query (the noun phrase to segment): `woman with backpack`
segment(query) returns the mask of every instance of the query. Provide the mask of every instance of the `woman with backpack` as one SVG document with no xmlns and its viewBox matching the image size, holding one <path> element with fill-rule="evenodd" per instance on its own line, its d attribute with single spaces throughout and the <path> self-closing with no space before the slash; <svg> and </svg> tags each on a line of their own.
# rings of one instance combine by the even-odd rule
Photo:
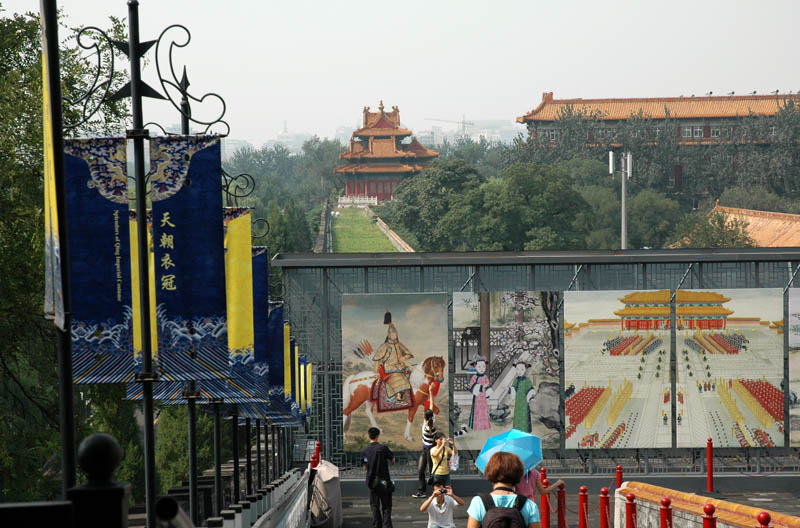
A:
<svg viewBox="0 0 800 528">
<path fill-rule="evenodd" d="M 485 475 L 488 481 L 492 483 L 493 489 L 491 493 L 481 494 L 473 498 L 467 511 L 468 515 L 468 521 L 467 528 L 539 528 L 540 524 L 539 512 L 535 503 L 523 495 L 517 494 L 515 488 L 523 476 L 524 472 L 523 464 L 516 454 L 504 452 L 497 452 L 490 459 L 485 468 Z"/>
</svg>

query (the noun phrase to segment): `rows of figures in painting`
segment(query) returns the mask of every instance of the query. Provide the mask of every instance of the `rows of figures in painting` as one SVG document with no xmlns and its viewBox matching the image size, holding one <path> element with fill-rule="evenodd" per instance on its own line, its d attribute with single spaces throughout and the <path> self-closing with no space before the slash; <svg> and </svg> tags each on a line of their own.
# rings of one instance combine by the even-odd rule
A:
<svg viewBox="0 0 800 528">
<path fill-rule="evenodd" d="M 702 447 L 710 437 L 718 447 L 783 447 L 787 426 L 792 446 L 800 446 L 800 298 L 789 292 L 789 374 L 784 371 L 784 295 L 781 289 L 718 289 L 563 292 L 523 291 L 439 294 L 343 295 L 342 308 L 344 450 L 353 452 L 363 447 L 368 426 L 381 428 L 382 440 L 398 450 L 419 450 L 424 409 L 434 410 L 437 428 L 452 435 L 459 449 L 479 450 L 489 438 L 514 428 L 539 436 L 544 449 L 667 448 L 674 444 L 679 448 Z M 452 302 L 452 322 L 447 326 L 448 302 Z M 790 422 L 785 421 L 785 396 L 789 403 Z M 675 342 L 670 331 L 674 302 Z M 676 362 L 670 366 L 673 344 Z M 448 384 L 452 384 L 452 398 L 448 398 Z"/>
</svg>

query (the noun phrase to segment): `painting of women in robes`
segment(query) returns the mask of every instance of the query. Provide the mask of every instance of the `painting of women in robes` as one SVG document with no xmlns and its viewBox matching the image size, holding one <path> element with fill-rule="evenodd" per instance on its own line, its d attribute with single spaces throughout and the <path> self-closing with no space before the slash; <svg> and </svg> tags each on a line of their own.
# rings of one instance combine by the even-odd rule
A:
<svg viewBox="0 0 800 528">
<path fill-rule="evenodd" d="M 490 429 L 489 410 L 488 399 L 493 392 L 489 378 L 486 372 L 487 366 L 484 357 L 480 357 L 472 363 L 476 373 L 471 377 L 468 388 L 473 395 L 470 415 L 468 424 L 470 429 L 477 430 L 485 430 Z"/>
<path fill-rule="evenodd" d="M 529 403 L 535 396 L 536 392 L 531 381 L 526 375 L 526 371 L 529 365 L 522 361 L 515 361 L 514 366 L 516 376 L 509 390 L 511 396 L 514 400 L 513 428 L 529 433 L 532 432 L 532 424 Z"/>
</svg>

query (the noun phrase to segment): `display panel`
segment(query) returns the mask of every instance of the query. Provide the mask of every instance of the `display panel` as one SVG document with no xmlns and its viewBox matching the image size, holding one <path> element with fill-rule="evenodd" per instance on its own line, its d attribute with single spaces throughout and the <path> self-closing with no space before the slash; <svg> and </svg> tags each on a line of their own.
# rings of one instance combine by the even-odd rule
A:
<svg viewBox="0 0 800 528">
<path fill-rule="evenodd" d="M 543 448 L 556 449 L 560 448 L 559 379 L 558 355 L 560 334 L 558 319 L 559 294 L 554 292 L 493 292 L 479 293 L 457 292 L 453 294 L 453 334 L 455 347 L 454 410 L 457 446 L 461 449 L 480 449 L 489 437 L 514 428 L 533 433 L 541 438 Z"/>
<path fill-rule="evenodd" d="M 565 292 L 564 315 L 565 414 L 566 418 L 565 447 L 569 449 L 650 448 L 671 446 L 670 371 L 669 291 L 611 291 Z"/>
<path fill-rule="evenodd" d="M 789 310 L 788 323 L 786 327 L 788 331 L 789 351 L 789 407 L 790 429 L 790 447 L 800 447 L 800 402 L 798 402 L 798 394 L 800 394 L 800 292 L 792 287 L 789 291 Z"/>
<path fill-rule="evenodd" d="M 678 290 L 676 300 L 678 418 L 678 447 L 704 447 L 709 437 L 720 447 L 771 447 L 784 445 L 783 348 L 783 295 L 781 289 L 720 289 L 710 291 Z"/>
<path fill-rule="evenodd" d="M 448 339 L 447 294 L 427 294 L 370 294 L 342 296 L 342 341 L 343 447 L 345 451 L 360 451 L 366 444 L 368 427 L 378 427 L 381 431 L 381 442 L 396 450 L 420 450 L 424 410 L 430 407 L 435 413 L 437 430 L 449 433 L 448 370 Z"/>
</svg>

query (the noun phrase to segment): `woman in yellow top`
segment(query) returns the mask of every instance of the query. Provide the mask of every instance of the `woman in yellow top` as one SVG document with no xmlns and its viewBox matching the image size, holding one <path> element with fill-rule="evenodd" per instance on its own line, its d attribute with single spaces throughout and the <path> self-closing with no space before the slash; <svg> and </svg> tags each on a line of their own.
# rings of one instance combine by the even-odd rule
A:
<svg viewBox="0 0 800 528">
<path fill-rule="evenodd" d="M 439 483 L 447 487 L 451 486 L 450 475 L 449 458 L 457 452 L 452 439 L 448 438 L 441 432 L 437 432 L 434 436 L 435 445 L 430 451 L 433 468 L 432 476 L 434 485 Z"/>
</svg>

